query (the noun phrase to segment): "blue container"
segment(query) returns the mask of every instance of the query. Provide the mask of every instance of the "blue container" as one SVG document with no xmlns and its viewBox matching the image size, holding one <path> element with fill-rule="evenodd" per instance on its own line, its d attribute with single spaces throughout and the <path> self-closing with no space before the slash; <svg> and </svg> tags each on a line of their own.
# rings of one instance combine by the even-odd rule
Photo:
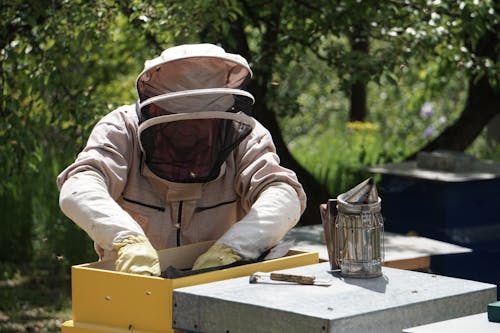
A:
<svg viewBox="0 0 500 333">
<path fill-rule="evenodd" d="M 384 175 L 379 190 L 383 199 L 382 212 L 385 219 L 385 230 L 404 234 L 412 233 L 468 247 L 478 248 L 489 247 L 488 243 L 496 243 L 500 241 L 500 178 L 495 179 L 460 182 L 448 182 L 389 175 Z"/>
<path fill-rule="evenodd" d="M 413 234 L 471 248 L 472 253 L 434 256 L 431 263 L 431 270 L 438 274 L 491 283 L 500 286 L 500 198 L 500 164 L 496 163 L 477 161 L 475 170 L 467 172 L 448 172 L 419 169 L 414 161 L 368 168 L 373 172 L 382 174 L 379 191 L 382 202 L 382 213 L 384 217 L 384 226 L 386 231 L 404 234 Z"/>
</svg>

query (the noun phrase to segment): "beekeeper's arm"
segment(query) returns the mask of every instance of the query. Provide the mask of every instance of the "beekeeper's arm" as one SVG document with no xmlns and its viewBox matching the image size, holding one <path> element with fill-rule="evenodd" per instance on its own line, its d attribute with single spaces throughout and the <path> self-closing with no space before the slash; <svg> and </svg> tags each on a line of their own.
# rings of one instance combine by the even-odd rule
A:
<svg viewBox="0 0 500 333">
<path fill-rule="evenodd" d="M 244 207 L 249 211 L 241 220 L 236 223 L 204 254 L 197 259 L 193 268 L 197 269 L 228 264 L 243 259 L 256 259 L 264 252 L 278 243 L 283 237 L 298 221 L 306 206 L 306 197 L 301 185 L 292 171 L 280 166 L 270 134 L 258 123 L 249 139 L 245 140 L 239 149 L 240 167 L 238 178 L 236 182 L 237 192 L 241 195 Z"/>
<path fill-rule="evenodd" d="M 142 229 L 132 217 L 119 206 L 113 198 L 117 198 L 122 191 L 126 180 L 128 159 L 132 158 L 131 152 L 134 143 L 128 132 L 123 118 L 127 114 L 122 112 L 113 112 L 100 121 L 95 127 L 84 150 L 80 153 L 76 161 L 58 176 L 58 186 L 60 190 L 60 206 L 62 211 L 88 234 L 94 241 L 98 247 L 108 252 L 117 251 L 116 267 L 117 271 L 147 275 L 159 275 L 160 271 L 157 253 L 146 238 Z"/>
</svg>

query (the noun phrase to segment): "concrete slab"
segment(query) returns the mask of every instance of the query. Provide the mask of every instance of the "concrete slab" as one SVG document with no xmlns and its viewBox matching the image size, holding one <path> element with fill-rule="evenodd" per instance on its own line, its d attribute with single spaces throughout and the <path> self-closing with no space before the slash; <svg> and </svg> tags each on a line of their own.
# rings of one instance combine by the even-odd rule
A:
<svg viewBox="0 0 500 333">
<path fill-rule="evenodd" d="M 323 263 L 295 268 L 282 271 L 289 273 L 314 275 L 319 279 L 332 279 L 332 285 L 328 287 L 299 285 L 287 283 L 249 284 L 248 277 L 234 279 L 174 290 L 173 326 L 177 329 L 198 332 L 268 332 L 272 333 L 287 332 L 400 332 L 405 328 L 483 312 L 487 305 L 496 300 L 496 285 L 417 272 L 383 267 L 383 277 L 368 279 L 343 278 L 337 273 L 329 272 L 329 263 Z"/>
<path fill-rule="evenodd" d="M 492 322 L 488 321 L 488 317 L 486 312 L 479 314 L 457 318 L 425 325 L 409 328 L 403 330 L 404 333 L 432 333 L 436 332 L 443 333 L 469 333 L 473 332 L 488 333 L 496 333 L 500 332 L 500 323 Z"/>
</svg>

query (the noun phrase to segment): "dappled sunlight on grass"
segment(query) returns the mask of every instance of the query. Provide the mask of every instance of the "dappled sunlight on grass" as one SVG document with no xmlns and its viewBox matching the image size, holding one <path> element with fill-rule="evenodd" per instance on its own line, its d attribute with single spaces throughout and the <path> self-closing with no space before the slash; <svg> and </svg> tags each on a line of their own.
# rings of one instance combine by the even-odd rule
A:
<svg viewBox="0 0 500 333">
<path fill-rule="evenodd" d="M 38 269 L 32 270 L 23 268 L 21 273 L 8 280 L 0 280 L 0 299 L 2 300 L 0 304 L 0 332 L 60 332 L 62 323 L 71 318 L 71 294 L 69 274 L 65 274 L 61 272 L 54 273 L 53 271 Z"/>
</svg>

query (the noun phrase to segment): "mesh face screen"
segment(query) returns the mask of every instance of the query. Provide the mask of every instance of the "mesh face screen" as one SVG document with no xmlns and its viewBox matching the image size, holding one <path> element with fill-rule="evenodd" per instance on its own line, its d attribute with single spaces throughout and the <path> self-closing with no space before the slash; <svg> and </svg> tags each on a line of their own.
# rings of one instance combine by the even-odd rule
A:
<svg viewBox="0 0 500 333">
<path fill-rule="evenodd" d="M 216 178 L 219 174 L 221 166 L 234 148 L 252 131 L 250 126 L 233 120 L 221 119 L 191 119 L 167 122 L 153 125 L 142 131 L 140 139 L 145 153 L 146 163 L 153 173 L 162 178 L 174 182 L 205 182 Z"/>
</svg>

